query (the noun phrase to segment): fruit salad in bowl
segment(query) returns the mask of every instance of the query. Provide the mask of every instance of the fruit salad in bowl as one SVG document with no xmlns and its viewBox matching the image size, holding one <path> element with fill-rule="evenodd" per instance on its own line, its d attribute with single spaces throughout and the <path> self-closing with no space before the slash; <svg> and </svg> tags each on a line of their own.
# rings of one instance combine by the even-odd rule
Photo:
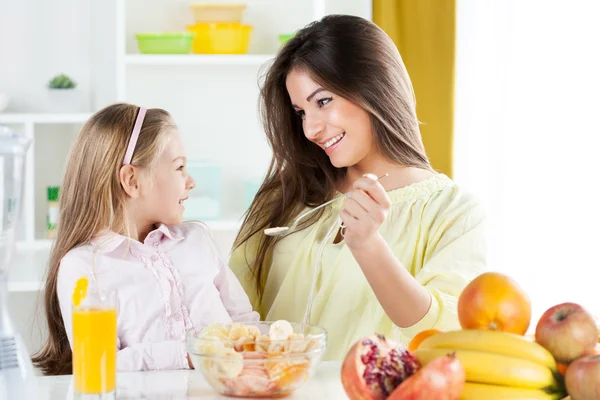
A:
<svg viewBox="0 0 600 400">
<path fill-rule="evenodd" d="M 257 397 L 282 397 L 290 394 L 303 385 L 312 375 L 326 348 L 326 330 L 317 326 L 292 323 L 285 320 L 271 322 L 211 324 L 199 332 L 189 331 L 187 337 L 187 349 L 194 368 L 201 371 L 209 384 L 223 395 L 248 398 Z"/>
</svg>

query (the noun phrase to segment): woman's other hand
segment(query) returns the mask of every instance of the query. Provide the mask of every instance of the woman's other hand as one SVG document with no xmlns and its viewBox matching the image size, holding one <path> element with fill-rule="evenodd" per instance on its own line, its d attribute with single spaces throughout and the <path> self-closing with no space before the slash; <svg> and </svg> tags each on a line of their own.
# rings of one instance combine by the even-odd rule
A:
<svg viewBox="0 0 600 400">
<path fill-rule="evenodd" d="M 379 237 L 378 231 L 383 222 L 384 222 L 391 205 L 388 195 L 382 185 L 376 180 L 377 176 L 370 174 L 366 174 L 355 182 L 341 212 L 341 217 L 343 224 L 342 232 L 347 246 L 352 250 L 361 248 L 368 245 Z"/>
</svg>

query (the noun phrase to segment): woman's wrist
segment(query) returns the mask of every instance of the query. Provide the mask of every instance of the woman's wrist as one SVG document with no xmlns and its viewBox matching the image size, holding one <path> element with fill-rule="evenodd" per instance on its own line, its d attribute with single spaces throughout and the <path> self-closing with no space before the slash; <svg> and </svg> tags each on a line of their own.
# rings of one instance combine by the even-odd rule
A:
<svg viewBox="0 0 600 400">
<path fill-rule="evenodd" d="M 389 247 L 379 232 L 378 231 L 367 240 L 365 241 L 359 246 L 348 246 L 357 261 L 360 259 L 364 259 L 372 256 L 373 255 L 378 255 L 387 249 L 389 250 Z"/>
</svg>

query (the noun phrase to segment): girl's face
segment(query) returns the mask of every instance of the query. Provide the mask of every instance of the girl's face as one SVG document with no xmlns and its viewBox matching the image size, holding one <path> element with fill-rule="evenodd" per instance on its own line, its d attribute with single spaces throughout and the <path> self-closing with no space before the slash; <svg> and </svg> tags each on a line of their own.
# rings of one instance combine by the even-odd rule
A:
<svg viewBox="0 0 600 400">
<path fill-rule="evenodd" d="M 294 69 L 287 74 L 286 85 L 294 110 L 302 119 L 303 132 L 306 138 L 317 145 L 328 155 L 333 166 L 338 168 L 355 166 L 377 155 L 373 136 L 370 116 L 366 111 L 357 105 L 327 90 L 316 82 L 306 73 L 300 70 Z"/>
<path fill-rule="evenodd" d="M 186 165 L 186 153 L 179 132 L 174 131 L 153 169 L 144 176 L 137 208 L 148 224 L 160 224 L 173 225 L 180 224 L 183 220 L 184 207 L 183 203 L 188 197 L 188 191 L 196 185 L 193 178 L 187 174 Z"/>
</svg>

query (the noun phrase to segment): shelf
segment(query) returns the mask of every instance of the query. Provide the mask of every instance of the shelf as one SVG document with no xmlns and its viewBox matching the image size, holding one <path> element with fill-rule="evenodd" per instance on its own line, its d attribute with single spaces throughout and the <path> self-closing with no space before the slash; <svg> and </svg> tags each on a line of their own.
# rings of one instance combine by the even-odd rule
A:
<svg viewBox="0 0 600 400">
<path fill-rule="evenodd" d="M 262 65 L 276 56 L 269 54 L 255 54 L 233 55 L 200 55 L 196 54 L 176 55 L 165 55 L 133 54 L 125 55 L 125 63 L 128 65 Z"/>
<path fill-rule="evenodd" d="M 42 287 L 45 281 L 41 280 L 39 281 L 15 282 L 8 282 L 8 289 L 9 293 L 35 292 L 38 292 Z"/>
<path fill-rule="evenodd" d="M 0 113 L 0 123 L 11 124 L 33 123 L 36 124 L 68 124 L 83 123 L 87 121 L 92 114 L 90 113 L 8 113 L 4 114 Z"/>
</svg>

